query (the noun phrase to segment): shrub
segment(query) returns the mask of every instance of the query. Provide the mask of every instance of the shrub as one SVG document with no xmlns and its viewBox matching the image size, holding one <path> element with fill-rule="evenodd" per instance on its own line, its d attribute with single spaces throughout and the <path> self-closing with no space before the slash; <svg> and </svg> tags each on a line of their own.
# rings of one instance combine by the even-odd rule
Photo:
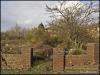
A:
<svg viewBox="0 0 100 75">
<path fill-rule="evenodd" d="M 70 51 L 70 54 L 75 55 L 79 55 L 83 53 L 83 51 L 78 49 L 76 50 L 72 49 L 72 51 Z"/>
</svg>

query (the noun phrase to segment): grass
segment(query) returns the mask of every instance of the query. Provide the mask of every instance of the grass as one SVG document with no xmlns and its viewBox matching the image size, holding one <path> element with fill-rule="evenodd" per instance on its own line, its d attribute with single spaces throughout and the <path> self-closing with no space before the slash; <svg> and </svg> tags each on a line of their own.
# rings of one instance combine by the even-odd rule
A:
<svg viewBox="0 0 100 75">
<path fill-rule="evenodd" d="M 93 73 L 97 74 L 99 72 L 96 70 L 92 70 L 91 69 L 93 69 L 93 68 L 97 69 L 98 65 L 92 66 L 89 65 L 79 66 L 67 67 L 64 71 L 60 72 L 54 72 L 52 71 L 52 67 L 50 63 L 51 63 L 51 61 L 47 62 L 49 61 L 45 61 L 41 60 L 43 61 L 38 61 L 34 63 L 34 66 L 25 71 L 21 70 L 3 70 L 2 69 L 1 74 L 73 74 L 71 73 L 77 74 L 84 73 L 88 74 Z M 87 70 L 85 69 L 88 68 L 89 68 L 90 70 Z M 48 70 L 47 68 L 48 66 Z"/>
<path fill-rule="evenodd" d="M 98 73 L 98 69 L 99 71 L 98 65 L 81 65 L 79 66 L 67 67 L 66 66 L 65 72 L 71 72 L 71 71 L 79 73 Z"/>
</svg>

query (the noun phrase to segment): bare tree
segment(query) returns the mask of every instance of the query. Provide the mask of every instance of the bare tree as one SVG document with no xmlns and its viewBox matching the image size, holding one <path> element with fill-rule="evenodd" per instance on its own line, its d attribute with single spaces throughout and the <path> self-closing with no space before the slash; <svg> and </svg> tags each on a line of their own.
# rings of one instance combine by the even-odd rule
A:
<svg viewBox="0 0 100 75">
<path fill-rule="evenodd" d="M 64 42 L 67 42 L 66 46 L 67 44 L 67 48 L 70 42 L 71 44 L 71 46 L 75 46 L 75 45 L 79 47 L 80 45 L 81 47 L 82 42 L 84 42 L 83 38 L 85 38 L 85 41 L 87 37 L 88 39 L 86 32 L 87 34 L 85 27 L 83 26 L 90 25 L 93 23 L 95 23 L 98 18 L 97 16 L 93 17 L 93 15 L 97 14 L 99 12 L 98 7 L 98 5 L 95 5 L 94 1 L 90 1 L 90 3 L 89 3 L 85 5 L 86 4 L 81 5 L 80 3 L 75 4 L 73 7 L 65 7 L 63 6 L 67 3 L 64 1 L 60 2 L 59 1 L 59 6 L 56 6 L 52 8 L 47 5 L 46 4 L 47 12 L 50 12 L 55 19 L 55 21 L 52 25 L 58 29 L 57 32 L 59 32 L 58 34 L 62 36 L 62 38 L 66 38 L 64 40 Z M 83 31 L 85 33 L 84 35 L 86 36 L 83 36 Z M 59 15 L 59 19 L 58 17 Z"/>
</svg>

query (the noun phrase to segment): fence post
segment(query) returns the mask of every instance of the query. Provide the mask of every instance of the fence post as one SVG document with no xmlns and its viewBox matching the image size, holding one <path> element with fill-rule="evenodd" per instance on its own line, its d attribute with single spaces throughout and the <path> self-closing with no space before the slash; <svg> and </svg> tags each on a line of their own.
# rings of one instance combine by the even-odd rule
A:
<svg viewBox="0 0 100 75">
<path fill-rule="evenodd" d="M 31 56 L 30 61 L 31 59 L 30 64 L 31 62 L 31 67 L 33 67 L 33 48 L 31 48 Z"/>
</svg>

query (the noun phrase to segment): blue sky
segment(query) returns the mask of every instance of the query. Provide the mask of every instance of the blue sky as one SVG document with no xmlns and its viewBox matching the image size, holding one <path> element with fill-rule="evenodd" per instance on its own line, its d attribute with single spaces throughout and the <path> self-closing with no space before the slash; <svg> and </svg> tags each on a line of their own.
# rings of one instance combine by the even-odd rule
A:
<svg viewBox="0 0 100 75">
<path fill-rule="evenodd" d="M 39 26 L 37 25 L 41 23 L 42 22 L 45 26 L 46 24 L 48 23 L 46 22 L 51 20 L 50 15 L 46 10 L 46 9 L 45 5 L 48 4 L 46 5 L 52 6 L 56 4 L 57 4 L 58 1 L 1 1 L 1 31 L 3 31 L 7 30 L 16 25 L 16 23 L 22 27 L 29 28 Z M 87 3 L 85 2 L 81 1 L 83 2 L 81 3 Z"/>
</svg>

